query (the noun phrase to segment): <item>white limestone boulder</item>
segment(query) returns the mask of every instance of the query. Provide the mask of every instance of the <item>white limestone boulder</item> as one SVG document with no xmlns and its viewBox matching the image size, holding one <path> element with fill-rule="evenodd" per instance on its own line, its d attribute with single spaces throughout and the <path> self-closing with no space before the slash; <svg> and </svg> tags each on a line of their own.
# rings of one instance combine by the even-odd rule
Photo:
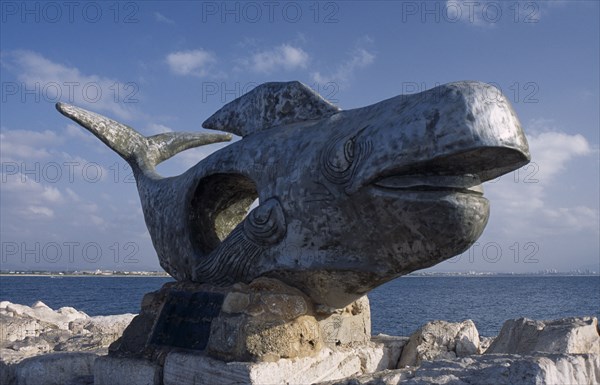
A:
<svg viewBox="0 0 600 385">
<path fill-rule="evenodd" d="M 392 336 L 384 334 L 380 334 L 371 337 L 371 342 L 374 344 L 379 344 L 383 345 L 383 356 L 381 361 L 378 365 L 378 370 L 395 369 L 404 348 L 409 341 L 409 337 Z"/>
<path fill-rule="evenodd" d="M 446 361 L 424 362 L 422 366 L 416 370 L 413 377 L 402 384 L 411 385 L 449 384 L 456 385 L 478 384 L 503 385 L 546 385 L 569 384 L 598 384 L 600 369 L 600 362 L 597 355 L 579 355 L 541 354 L 536 356 L 504 355 L 484 355 L 467 357 L 452 361 Z"/>
<path fill-rule="evenodd" d="M 494 341 L 495 337 L 482 337 L 480 336 L 479 350 L 479 354 L 482 354 L 487 351 L 487 350 L 492 343 Z"/>
<path fill-rule="evenodd" d="M 458 323 L 453 323 L 445 321 L 433 321 L 426 324 L 413 333 L 410 338 L 408 343 L 404 347 L 398 365 L 399 368 L 410 366 L 418 366 L 424 361 L 440 359 L 453 359 L 457 357 L 462 357 L 479 353 L 479 334 L 472 320 L 467 320 Z"/>
<path fill-rule="evenodd" d="M 582 317 L 580 318 L 567 318 L 549 321 L 538 321 L 524 318 L 509 320 L 505 322 L 498 336 L 484 353 L 488 354 L 502 353 L 515 354 L 531 354 L 536 352 L 580 354 L 600 354 L 600 337 L 597 318 L 593 317 Z"/>
<path fill-rule="evenodd" d="M 129 313 L 125 314 L 104 316 L 97 316 L 91 317 L 84 323 L 82 334 L 91 334 L 95 336 L 100 337 L 101 341 L 100 343 L 102 347 L 107 347 L 121 336 L 123 332 L 131 322 L 136 315 L 134 314 Z"/>
<path fill-rule="evenodd" d="M 93 365 L 98 355 L 91 353 L 57 353 L 38 356 L 25 359 L 16 366 L 15 371 L 16 383 L 19 385 L 63 385 L 68 384 L 79 378 L 93 375 Z"/>
<path fill-rule="evenodd" d="M 0 314 L 0 343 L 11 342 L 24 339 L 24 338 L 39 335 L 43 327 L 34 319 L 10 316 L 6 314 Z"/>
<path fill-rule="evenodd" d="M 30 307 L 3 301 L 0 304 L 0 384 L 48 384 L 55 383 L 63 385 L 77 382 L 76 377 L 88 378 L 92 376 L 91 371 L 86 369 L 91 358 L 108 352 L 108 346 L 118 338 L 129 324 L 135 315 L 131 314 L 92 317 L 71 307 L 64 307 L 55 311 L 39 300 Z M 62 373 L 74 373 L 73 381 L 63 382 Z M 28 373 L 39 373 L 47 369 L 49 375 L 38 378 Z M 59 379 L 53 383 L 55 377 Z"/>
<path fill-rule="evenodd" d="M 367 296 L 365 295 L 344 308 L 338 309 L 326 308 L 324 305 L 316 306 L 317 317 L 325 345 L 333 349 L 337 347 L 357 343 L 365 343 L 369 341 L 371 337 L 371 317 L 369 300 Z"/>
<path fill-rule="evenodd" d="M 324 382 L 316 385 L 432 385 L 534 385 L 583 384 L 594 385 L 600 383 L 600 360 L 598 355 L 577 355 L 540 353 L 534 356 L 506 355 L 476 355 L 450 360 L 424 361 L 420 367 L 384 371 L 346 378 L 342 380 Z"/>
<path fill-rule="evenodd" d="M 3 300 L 0 304 L 0 315 L 5 315 L 9 317 L 34 320 L 43 325 L 48 327 L 52 327 L 68 331 L 70 322 L 77 320 L 89 318 L 87 314 L 70 307 L 64 307 L 55 311 L 40 301 L 35 302 L 31 307 L 23 305 L 11 303 Z"/>
</svg>

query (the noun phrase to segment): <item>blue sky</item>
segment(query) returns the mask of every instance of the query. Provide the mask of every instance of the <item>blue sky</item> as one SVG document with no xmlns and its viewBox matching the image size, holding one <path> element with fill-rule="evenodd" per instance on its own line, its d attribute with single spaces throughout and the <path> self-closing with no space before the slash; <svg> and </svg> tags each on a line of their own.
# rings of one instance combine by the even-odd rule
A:
<svg viewBox="0 0 600 385">
<path fill-rule="evenodd" d="M 491 218 L 482 238 L 469 251 L 432 269 L 439 271 L 508 271 L 523 272 L 553 269 L 564 271 L 583 268 L 599 271 L 599 124 L 599 3 L 595 1 L 478 1 L 421 2 L 176 2 L 1 2 L 1 23 L 1 217 L 2 269 L 158 269 L 158 262 L 145 226 L 136 189 L 126 163 L 92 136 L 56 112 L 55 101 L 72 103 L 122 121 L 147 135 L 168 131 L 196 131 L 205 119 L 225 104 L 263 82 L 301 80 L 344 109 L 364 106 L 403 93 L 417 92 L 454 80 L 479 80 L 495 84 L 512 102 L 529 139 L 533 163 L 484 186 L 491 203 Z M 158 167 L 163 175 L 177 175 L 220 147 L 213 145 L 185 152 Z"/>
</svg>

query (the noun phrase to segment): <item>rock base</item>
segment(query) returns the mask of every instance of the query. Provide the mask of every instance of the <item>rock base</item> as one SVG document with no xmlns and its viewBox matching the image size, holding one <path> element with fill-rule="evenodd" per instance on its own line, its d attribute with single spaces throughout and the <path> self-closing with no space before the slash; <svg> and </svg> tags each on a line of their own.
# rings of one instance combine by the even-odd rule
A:
<svg viewBox="0 0 600 385">
<path fill-rule="evenodd" d="M 105 356 L 97 359 L 94 368 L 94 385 L 135 385 L 139 384 L 156 385 L 186 385 L 243 384 L 252 385 L 275 384 L 309 384 L 339 380 L 351 376 L 358 376 L 387 369 L 389 365 L 398 361 L 403 345 L 407 342 L 408 338 L 387 336 L 379 338 L 374 338 L 372 342 L 357 344 L 353 347 L 340 348 L 333 350 L 326 347 L 313 356 L 293 359 L 280 359 L 270 362 L 227 362 L 210 357 L 204 352 L 179 349 L 174 349 L 166 355 L 163 367 L 146 360 Z"/>
<path fill-rule="evenodd" d="M 163 366 L 167 354 L 176 349 L 189 349 L 226 362 L 272 362 L 282 359 L 290 359 L 316 356 L 324 348 L 337 349 L 370 341 L 370 311 L 368 299 L 364 297 L 342 309 L 332 309 L 315 304 L 302 292 L 277 280 L 268 278 L 259 278 L 249 284 L 237 284 L 225 288 L 189 282 L 168 283 L 158 291 L 146 295 L 143 299 L 141 312 L 131 323 L 120 338 L 109 348 L 109 354 L 113 357 L 145 359 Z"/>
</svg>

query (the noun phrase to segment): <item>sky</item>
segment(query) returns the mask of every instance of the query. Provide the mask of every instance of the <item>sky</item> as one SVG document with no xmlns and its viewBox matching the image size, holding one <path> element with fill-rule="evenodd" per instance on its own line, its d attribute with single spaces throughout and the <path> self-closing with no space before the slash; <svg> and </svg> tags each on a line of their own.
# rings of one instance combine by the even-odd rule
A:
<svg viewBox="0 0 600 385">
<path fill-rule="evenodd" d="M 1 168 L 0 213 L 1 269 L 34 270 L 156 270 L 160 269 L 144 220 L 131 170 L 123 160 L 93 136 L 58 113 L 53 105 L 59 101 L 74 104 L 130 125 L 146 136 L 169 131 L 200 131 L 202 122 L 225 104 L 264 82 L 300 80 L 343 109 L 362 107 L 401 94 L 412 94 L 455 80 L 478 80 L 494 84 L 511 102 L 529 139 L 532 163 L 483 186 L 491 205 L 491 216 L 484 234 L 468 251 L 434 267 L 432 271 L 531 272 L 546 270 L 566 271 L 584 269 L 600 271 L 599 94 L 599 1 L 475 1 L 320 2 L 272 1 L 243 2 L 141 1 L 103 2 L 41 2 L 1 1 L 0 53 L 1 82 L 0 155 Z M 218 144 L 184 152 L 157 167 L 161 175 L 178 175 L 224 145 Z"/>
</svg>

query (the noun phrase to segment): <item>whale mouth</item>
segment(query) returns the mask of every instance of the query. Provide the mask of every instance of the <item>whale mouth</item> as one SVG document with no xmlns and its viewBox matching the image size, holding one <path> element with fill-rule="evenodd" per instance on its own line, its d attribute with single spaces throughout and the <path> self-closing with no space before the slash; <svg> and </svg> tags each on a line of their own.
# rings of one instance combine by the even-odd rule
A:
<svg viewBox="0 0 600 385">
<path fill-rule="evenodd" d="M 479 177 L 472 174 L 466 174 L 457 176 L 439 175 L 396 175 L 383 178 L 371 183 L 376 187 L 387 190 L 414 192 L 426 192 L 430 191 L 435 192 L 464 193 L 483 196 L 483 188 Z"/>
<path fill-rule="evenodd" d="M 379 189 L 384 189 L 388 191 L 407 192 L 432 192 L 463 193 L 482 196 L 483 190 L 481 183 L 494 179 L 508 172 L 516 169 L 528 163 L 530 158 L 528 152 L 517 148 L 484 146 L 480 146 L 455 153 L 441 156 L 425 161 L 417 162 L 410 164 L 400 164 L 367 179 L 366 184 Z"/>
</svg>

